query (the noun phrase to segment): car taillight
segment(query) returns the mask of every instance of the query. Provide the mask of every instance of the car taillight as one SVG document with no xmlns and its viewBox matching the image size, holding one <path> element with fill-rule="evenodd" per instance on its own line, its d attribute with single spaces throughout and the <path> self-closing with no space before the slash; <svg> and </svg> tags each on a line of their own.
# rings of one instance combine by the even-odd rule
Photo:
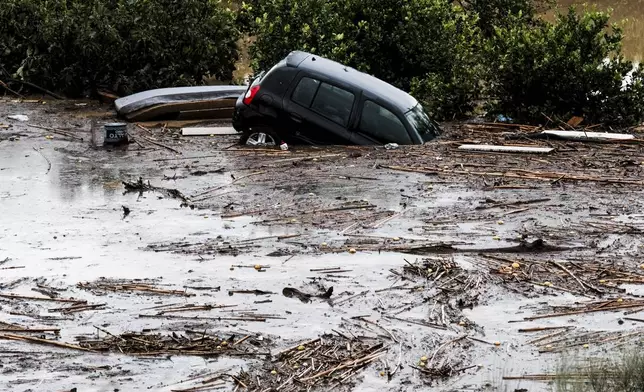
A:
<svg viewBox="0 0 644 392">
<path fill-rule="evenodd" d="M 247 105 L 251 105 L 250 104 L 260 89 L 260 85 L 254 85 L 256 86 L 251 86 L 250 88 L 245 95 L 243 99 L 243 103 Z"/>
</svg>

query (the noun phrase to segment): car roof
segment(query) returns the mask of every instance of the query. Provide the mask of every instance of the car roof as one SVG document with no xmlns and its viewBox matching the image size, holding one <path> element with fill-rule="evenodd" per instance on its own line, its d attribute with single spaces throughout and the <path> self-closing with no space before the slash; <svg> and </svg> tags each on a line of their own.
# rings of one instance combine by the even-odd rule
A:
<svg viewBox="0 0 644 392">
<path fill-rule="evenodd" d="M 404 113 L 410 110 L 418 104 L 417 100 L 407 93 L 375 77 L 339 63 L 314 54 L 300 51 L 293 51 L 286 58 L 286 62 L 287 66 L 313 71 L 332 78 L 340 79 L 353 86 L 378 96 L 400 110 Z"/>
</svg>

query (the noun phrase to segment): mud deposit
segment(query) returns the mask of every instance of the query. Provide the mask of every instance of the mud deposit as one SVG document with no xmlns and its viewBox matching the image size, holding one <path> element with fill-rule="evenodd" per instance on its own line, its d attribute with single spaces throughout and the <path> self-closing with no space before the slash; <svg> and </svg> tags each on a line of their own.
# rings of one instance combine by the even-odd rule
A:
<svg viewBox="0 0 644 392">
<path fill-rule="evenodd" d="M 128 125 L 134 142 L 125 147 L 103 148 L 101 126 L 115 119 L 108 108 L 82 102 L 19 103 L 0 101 L 0 389 L 10 391 L 95 391 L 300 390 L 415 391 L 550 390 L 547 382 L 527 380 L 524 376 L 551 375 L 561 357 L 600 356 L 641 343 L 644 271 L 642 263 L 642 166 L 644 154 L 638 140 L 624 145 L 535 140 L 504 141 L 505 134 L 532 130 L 471 125 L 451 126 L 440 139 L 426 146 L 395 149 L 344 147 L 332 148 L 294 147 L 289 151 L 241 148 L 231 136 L 182 137 L 176 128 Z M 459 143 L 497 142 L 555 147 L 548 155 L 488 154 L 458 151 Z M 15 113 L 29 116 L 26 123 L 6 118 Z"/>
</svg>

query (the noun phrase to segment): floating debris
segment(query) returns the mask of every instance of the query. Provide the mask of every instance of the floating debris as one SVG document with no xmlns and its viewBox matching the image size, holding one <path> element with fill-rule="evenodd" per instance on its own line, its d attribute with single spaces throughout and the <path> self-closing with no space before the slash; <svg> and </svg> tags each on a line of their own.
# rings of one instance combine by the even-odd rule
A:
<svg viewBox="0 0 644 392">
<path fill-rule="evenodd" d="M 644 334 L 644 329 L 638 329 L 634 331 L 626 333 L 623 331 L 590 331 L 573 327 L 567 327 L 559 331 L 546 334 L 529 341 L 528 344 L 533 345 L 538 349 L 539 353 L 555 353 L 578 349 L 580 347 L 586 348 L 603 346 L 604 345 L 617 343 L 621 345 L 641 340 L 641 335 Z"/>
<path fill-rule="evenodd" d="M 342 384 L 346 384 L 365 367 L 376 361 L 387 352 L 388 348 L 382 342 L 375 339 L 362 338 L 349 340 L 332 335 L 327 335 L 320 338 L 303 342 L 274 355 L 272 361 L 267 361 L 262 368 L 246 372 L 241 372 L 238 376 L 239 380 L 246 386 L 248 391 L 277 390 L 291 392 L 323 387 L 333 389 Z"/>
<path fill-rule="evenodd" d="M 86 290 L 95 291 L 128 292 L 138 292 L 155 295 L 175 295 L 189 297 L 196 295 L 183 290 L 172 290 L 164 289 L 154 285 L 136 281 L 120 281 L 100 280 L 96 282 L 82 282 L 77 284 L 78 287 Z"/>
<path fill-rule="evenodd" d="M 285 297 L 292 298 L 297 298 L 304 303 L 308 303 L 313 298 L 330 299 L 333 293 L 333 287 L 328 288 L 327 290 L 320 294 L 312 294 L 306 293 L 294 288 L 289 287 L 285 287 L 282 292 Z"/>
<path fill-rule="evenodd" d="M 90 339 L 83 337 L 78 338 L 80 347 L 99 352 L 119 352 L 125 354 L 147 356 L 174 355 L 185 355 L 211 357 L 224 355 L 229 356 L 271 356 L 266 350 L 268 339 L 258 339 L 249 335 L 243 339 L 236 339 L 236 335 L 228 335 L 223 337 L 202 332 L 188 331 L 184 334 L 173 332 L 166 334 L 126 333 L 119 335 L 115 335 L 102 328 L 94 327 L 100 332 L 104 332 L 105 338 Z"/>
</svg>

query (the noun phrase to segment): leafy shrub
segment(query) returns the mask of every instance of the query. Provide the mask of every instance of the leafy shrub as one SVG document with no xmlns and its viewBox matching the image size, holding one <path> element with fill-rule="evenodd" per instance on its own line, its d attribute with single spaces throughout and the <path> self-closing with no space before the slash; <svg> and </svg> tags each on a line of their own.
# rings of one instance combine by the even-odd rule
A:
<svg viewBox="0 0 644 392">
<path fill-rule="evenodd" d="M 429 73 L 412 81 L 410 93 L 422 102 L 424 108 L 433 118 L 439 120 L 452 119 L 456 117 L 463 117 L 471 113 L 474 108 L 475 104 L 480 98 L 481 89 L 477 88 L 481 83 L 479 79 L 480 75 L 477 70 L 478 66 L 474 65 L 470 66 L 457 64 L 449 75 L 441 75 L 437 73 Z"/>
<path fill-rule="evenodd" d="M 45 2 L 37 0 L 4 0 L 0 12 L 0 25 L 6 26 L 0 30 L 0 63 L 6 71 L 18 78 L 72 95 L 80 95 L 99 87 L 106 87 L 124 94 L 151 88 L 200 83 L 205 75 L 227 80 L 231 79 L 237 57 L 236 42 L 239 36 L 233 12 L 224 8 L 215 0 L 185 0 L 180 2 L 172 0 L 53 0 Z"/>
<path fill-rule="evenodd" d="M 478 14 L 479 19 L 478 24 L 481 30 L 488 36 L 494 32 L 495 27 L 505 26 L 508 21 L 512 20 L 511 16 L 515 17 L 520 16 L 522 23 L 531 24 L 538 20 L 538 14 L 547 10 L 554 4 L 554 0 L 466 0 L 461 2 L 464 8 L 469 12 Z"/>
<path fill-rule="evenodd" d="M 342 61 L 345 57 L 347 43 L 356 39 L 357 29 L 347 23 L 352 16 L 342 13 L 347 9 L 349 2 L 345 3 L 334 0 L 271 0 L 265 1 L 255 0 L 250 3 L 243 3 L 240 18 L 249 24 L 243 25 L 251 35 L 255 37 L 255 41 L 251 47 L 252 65 L 255 71 L 266 70 L 276 63 L 293 50 L 304 50 Z"/>
<path fill-rule="evenodd" d="M 475 104 L 485 98 L 490 109 L 525 121 L 542 122 L 545 114 L 566 119 L 570 115 L 582 115 L 588 122 L 609 124 L 631 124 L 644 119 L 644 72 L 622 57 L 620 50 L 622 32 L 616 27 L 608 28 L 609 14 L 593 11 L 579 14 L 572 10 L 558 17 L 554 23 L 543 21 L 537 14 L 552 4 L 552 0 L 463 0 L 457 5 L 447 0 L 250 0 L 242 6 L 239 19 L 247 32 L 256 37 L 251 53 L 254 70 L 269 68 L 292 50 L 305 50 L 339 61 L 380 78 L 408 91 L 421 100 L 435 118 L 446 118 L 470 113 Z"/>
<path fill-rule="evenodd" d="M 486 52 L 490 69 L 489 89 L 491 95 L 497 99 L 492 105 L 494 111 L 526 121 L 544 121 L 544 114 L 565 119 L 573 115 L 583 116 L 589 123 L 620 124 L 631 124 L 644 119 L 644 72 L 638 68 L 634 70 L 634 64 L 624 59 L 620 52 L 620 45 L 623 37 L 620 29 L 615 26 L 607 30 L 609 17 L 607 13 L 593 11 L 580 14 L 571 8 L 568 13 L 559 15 L 554 23 L 540 23 L 535 26 L 527 26 L 517 18 L 508 28 L 497 28 L 487 44 Z"/>
<path fill-rule="evenodd" d="M 369 73 L 391 83 L 404 90 L 410 90 L 414 84 L 417 98 L 433 103 L 437 102 L 435 114 L 442 115 L 453 111 L 462 112 L 470 109 L 480 77 L 476 74 L 480 69 L 476 48 L 480 47 L 479 34 L 476 24 L 476 15 L 468 14 L 448 0 L 269 0 L 249 2 L 242 7 L 242 14 L 249 30 L 257 39 L 251 49 L 255 70 L 269 68 L 292 50 L 304 50 L 330 58 Z M 440 100 L 432 100 L 432 94 L 440 94 Z M 461 73 L 466 70 L 467 78 Z M 443 94 L 448 89 L 449 95 Z"/>
<path fill-rule="evenodd" d="M 3 0 L 0 15 L 0 71 L 48 88 L 79 96 L 102 86 L 125 94 L 151 88 L 202 83 L 204 76 L 230 81 L 238 55 L 236 44 L 242 31 L 254 38 L 250 49 L 254 70 L 267 69 L 293 50 L 305 50 L 336 60 L 378 77 L 412 93 L 438 119 L 468 114 L 483 97 L 492 113 L 502 113 L 522 121 L 542 122 L 546 115 L 565 119 L 572 115 L 582 116 L 590 123 L 631 124 L 644 119 L 644 71 L 623 58 L 619 49 L 623 38 L 620 28 L 608 26 L 609 14 L 594 11 L 581 13 L 571 10 L 551 23 L 540 19 L 538 13 L 552 0 L 320 0 L 247 0 L 236 13 L 225 9 L 218 0 L 23 0 Z"/>
</svg>

